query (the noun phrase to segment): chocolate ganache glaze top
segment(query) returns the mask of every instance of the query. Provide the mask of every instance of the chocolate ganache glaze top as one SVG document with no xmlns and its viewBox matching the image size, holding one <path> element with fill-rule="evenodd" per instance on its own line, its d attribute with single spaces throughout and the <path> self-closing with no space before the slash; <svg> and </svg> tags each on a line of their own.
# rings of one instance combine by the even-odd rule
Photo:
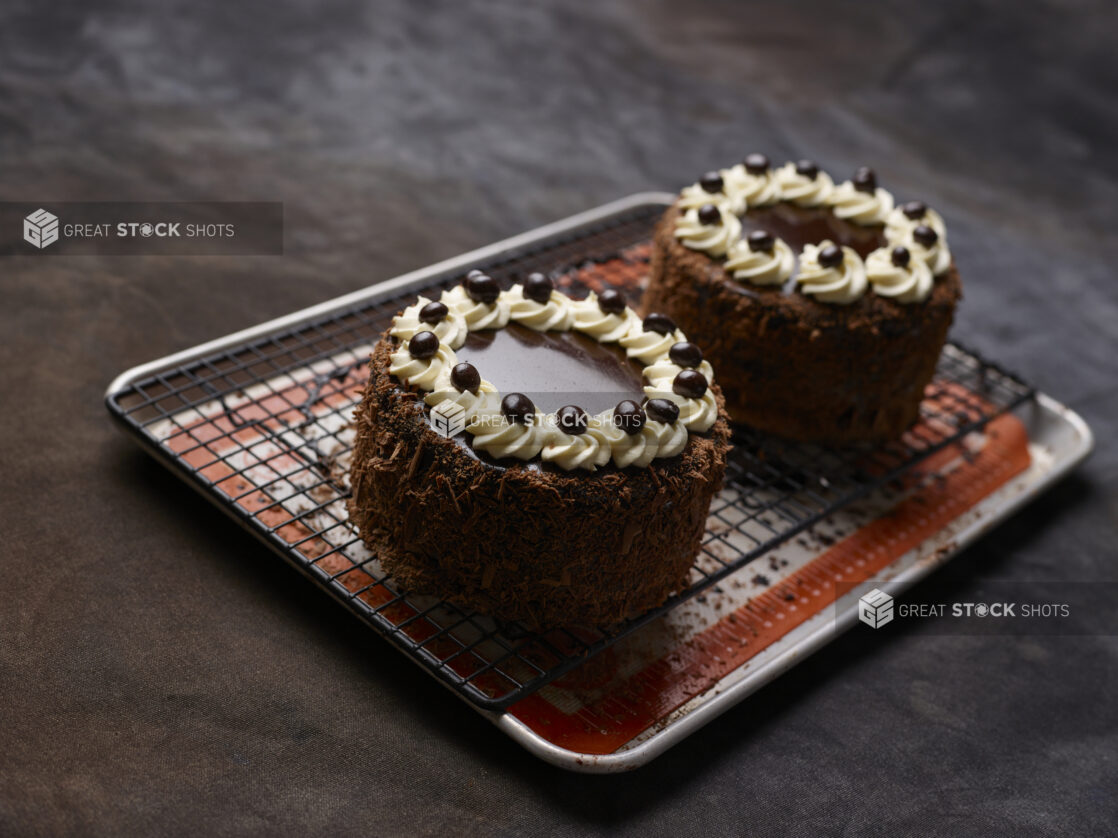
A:
<svg viewBox="0 0 1118 838">
<path fill-rule="evenodd" d="M 500 393 L 518 392 L 527 395 L 542 411 L 555 412 L 565 405 L 573 404 L 592 414 L 609 410 L 625 399 L 641 400 L 643 393 L 643 366 L 628 358 L 620 346 L 601 343 L 577 332 L 540 332 L 516 323 L 510 323 L 505 329 L 471 332 L 457 354 L 460 361 L 468 362 L 483 373 Z"/>
</svg>

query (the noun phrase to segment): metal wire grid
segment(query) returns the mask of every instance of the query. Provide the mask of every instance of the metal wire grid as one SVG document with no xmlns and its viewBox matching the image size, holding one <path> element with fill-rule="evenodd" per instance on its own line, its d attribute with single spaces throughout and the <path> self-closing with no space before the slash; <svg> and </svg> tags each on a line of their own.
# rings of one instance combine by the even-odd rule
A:
<svg viewBox="0 0 1118 838">
<path fill-rule="evenodd" d="M 424 289 L 412 288 L 401 296 L 347 308 L 257 340 L 162 371 L 107 395 L 108 409 L 157 456 L 356 614 L 467 699 L 494 711 L 505 708 L 576 667 L 585 660 L 855 500 L 911 474 L 922 461 L 1030 397 L 1032 390 L 1020 379 L 955 344 L 947 346 L 918 424 L 901 440 L 888 446 L 835 449 L 779 442 L 739 427 L 727 471 L 727 487 L 712 503 L 707 534 L 694 566 L 690 586 L 653 611 L 611 630 L 561 629 L 541 635 L 430 598 L 405 595 L 396 588 L 345 521 L 346 461 L 353 440 L 349 420 L 363 381 L 368 350 L 394 314 Z M 639 252 L 662 206 L 648 204 L 583 230 L 511 252 L 480 266 L 503 282 L 535 269 L 577 279 L 580 273 L 620 284 L 632 294 L 646 264 L 616 254 Z M 457 276 L 434 276 L 426 291 L 448 286 Z"/>
</svg>

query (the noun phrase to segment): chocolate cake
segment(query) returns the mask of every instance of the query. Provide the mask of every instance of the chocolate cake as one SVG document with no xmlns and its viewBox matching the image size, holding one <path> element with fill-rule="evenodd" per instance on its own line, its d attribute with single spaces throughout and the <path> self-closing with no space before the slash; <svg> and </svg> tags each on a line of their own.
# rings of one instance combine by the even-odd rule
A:
<svg viewBox="0 0 1118 838">
<path fill-rule="evenodd" d="M 351 518 L 388 573 L 408 592 L 433 595 L 502 620 L 516 620 L 537 631 L 563 625 L 607 626 L 642 613 L 685 586 L 703 535 L 711 498 L 722 484 L 729 434 L 727 415 L 709 363 L 670 318 L 657 312 L 640 319 L 615 290 L 576 301 L 557 291 L 548 277 L 535 273 L 505 292 L 490 277 L 475 271 L 435 301 L 423 297 L 398 315 L 372 351 L 370 378 L 356 415 L 357 437 L 352 469 Z"/>
<path fill-rule="evenodd" d="M 720 381 L 732 419 L 793 440 L 829 443 L 890 440 L 901 435 L 917 417 L 924 391 L 934 372 L 962 290 L 941 216 L 920 201 L 897 207 L 891 194 L 877 185 L 873 170 L 861 168 L 850 181 L 838 185 L 812 161 L 792 162 L 774 170 L 763 155 L 753 154 L 736 167 L 710 172 L 684 190 L 656 227 L 645 308 L 668 314 L 702 346 Z"/>
</svg>

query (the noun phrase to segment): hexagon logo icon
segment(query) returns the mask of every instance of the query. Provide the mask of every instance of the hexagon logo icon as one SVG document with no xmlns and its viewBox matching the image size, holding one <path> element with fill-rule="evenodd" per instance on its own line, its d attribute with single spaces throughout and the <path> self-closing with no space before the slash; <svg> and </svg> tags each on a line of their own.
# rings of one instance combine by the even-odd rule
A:
<svg viewBox="0 0 1118 838">
<path fill-rule="evenodd" d="M 875 629 L 885 625 L 892 621 L 894 617 L 894 601 L 892 597 L 879 589 L 874 589 L 860 598 L 858 612 L 860 621 Z"/>
<path fill-rule="evenodd" d="M 24 218 L 23 233 L 24 240 L 37 248 L 42 249 L 57 241 L 59 237 L 58 229 L 59 222 L 57 217 L 44 209 L 41 208 Z"/>
<path fill-rule="evenodd" d="M 431 409 L 430 418 L 431 426 L 442 436 L 449 438 L 461 433 L 466 427 L 466 412 L 464 407 L 449 399 L 436 405 Z"/>
</svg>

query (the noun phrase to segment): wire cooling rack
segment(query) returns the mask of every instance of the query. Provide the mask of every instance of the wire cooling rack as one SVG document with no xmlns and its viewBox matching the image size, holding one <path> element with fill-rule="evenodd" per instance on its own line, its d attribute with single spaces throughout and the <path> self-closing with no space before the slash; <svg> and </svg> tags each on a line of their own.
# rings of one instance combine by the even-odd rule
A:
<svg viewBox="0 0 1118 838">
<path fill-rule="evenodd" d="M 915 426 L 894 444 L 837 449 L 781 442 L 742 428 L 736 430 L 724 489 L 712 503 L 706 536 L 692 571 L 690 585 L 658 608 L 612 629 L 569 628 L 539 634 L 429 598 L 400 591 L 347 523 L 348 461 L 353 438 L 352 414 L 367 375 L 365 365 L 371 346 L 395 313 L 416 296 L 450 286 L 466 268 L 424 275 L 389 297 L 344 304 L 249 339 L 119 380 L 105 397 L 110 411 L 144 446 L 353 612 L 468 700 L 491 710 L 503 709 L 557 678 L 616 641 L 714 585 L 749 562 L 868 493 L 907 481 L 927 456 L 957 441 L 1032 396 L 1032 389 L 1015 376 L 954 343 L 947 345 Z M 505 285 L 534 269 L 548 272 L 572 294 L 617 286 L 635 303 L 646 278 L 651 228 L 664 205 L 651 201 L 493 254 L 466 267 L 482 267 Z"/>
</svg>

